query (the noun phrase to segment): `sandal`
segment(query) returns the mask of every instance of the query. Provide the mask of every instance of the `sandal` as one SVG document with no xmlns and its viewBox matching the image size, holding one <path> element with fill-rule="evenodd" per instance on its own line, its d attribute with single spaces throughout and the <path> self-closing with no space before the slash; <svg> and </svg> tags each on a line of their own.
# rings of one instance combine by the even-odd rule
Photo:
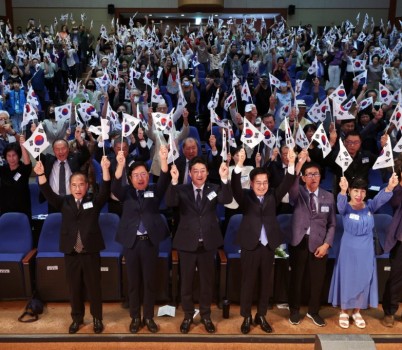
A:
<svg viewBox="0 0 402 350">
<path fill-rule="evenodd" d="M 360 313 L 361 312 L 357 312 L 353 314 L 352 317 L 356 326 L 361 329 L 364 329 L 366 326 L 366 324 Z"/>
<path fill-rule="evenodd" d="M 349 328 L 350 323 L 349 322 L 349 315 L 346 313 L 340 313 L 339 318 L 339 325 L 340 327 L 345 329 Z"/>
</svg>

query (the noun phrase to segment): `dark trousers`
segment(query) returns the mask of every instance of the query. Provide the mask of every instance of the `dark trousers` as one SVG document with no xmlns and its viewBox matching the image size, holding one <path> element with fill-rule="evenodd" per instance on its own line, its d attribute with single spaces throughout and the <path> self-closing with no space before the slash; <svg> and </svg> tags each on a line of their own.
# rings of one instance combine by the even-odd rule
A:
<svg viewBox="0 0 402 350">
<path fill-rule="evenodd" d="M 310 293 L 308 307 L 308 313 L 313 314 L 317 314 L 320 308 L 321 294 L 326 272 L 327 255 L 322 258 L 315 257 L 314 254 L 309 251 L 308 244 L 309 237 L 306 234 L 298 246 L 288 246 L 289 252 L 289 264 L 291 268 L 289 292 L 289 306 L 290 312 L 300 310 L 302 291 L 302 286 L 308 270 L 310 274 Z"/>
<path fill-rule="evenodd" d="M 157 282 L 156 270 L 159 246 L 153 246 L 150 240 L 139 240 L 137 239 L 133 247 L 124 249 L 124 254 L 126 261 L 128 285 L 128 293 L 130 313 L 131 318 L 141 318 L 141 287 L 143 284 L 143 317 L 149 319 L 154 317 L 154 309 L 156 294 L 156 280 Z"/>
<path fill-rule="evenodd" d="M 100 259 L 100 253 L 82 253 L 80 254 L 65 254 L 66 273 L 66 277 L 70 290 L 71 315 L 73 320 L 79 322 L 83 320 L 85 313 L 85 288 L 90 302 L 90 312 L 93 317 L 102 320 L 102 305 Z"/>
<path fill-rule="evenodd" d="M 399 240 L 390 253 L 390 257 L 391 269 L 390 274 L 386 283 L 382 301 L 382 305 L 385 315 L 394 315 L 399 307 L 399 302 L 401 298 L 402 290 L 402 245 Z"/>
<path fill-rule="evenodd" d="M 274 261 L 274 252 L 268 246 L 259 245 L 256 249 L 251 251 L 242 249 L 241 254 L 241 284 L 240 307 L 240 316 L 247 317 L 251 316 L 251 312 L 253 297 L 253 289 L 256 283 L 257 278 L 259 278 L 260 288 L 258 295 L 257 313 L 261 316 L 265 316 L 269 305 L 270 291 L 269 285 L 272 280 L 273 267 Z"/>
<path fill-rule="evenodd" d="M 181 287 L 181 297 L 182 307 L 185 314 L 185 318 L 192 318 L 194 314 L 193 291 L 193 281 L 196 268 L 198 269 L 200 281 L 200 296 L 199 301 L 201 318 L 208 319 L 210 318 L 213 295 L 215 276 L 215 250 L 210 251 L 206 251 L 201 244 L 200 247 L 194 252 L 179 251 Z"/>
</svg>

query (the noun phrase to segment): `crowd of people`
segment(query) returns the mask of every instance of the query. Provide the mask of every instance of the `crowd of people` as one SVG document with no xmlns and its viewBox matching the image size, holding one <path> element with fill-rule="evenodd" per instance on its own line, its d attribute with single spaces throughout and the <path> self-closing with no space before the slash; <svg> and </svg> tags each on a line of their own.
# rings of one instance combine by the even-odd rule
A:
<svg viewBox="0 0 402 350">
<path fill-rule="evenodd" d="M 48 199 L 49 212 L 61 211 L 63 215 L 63 250 L 68 266 L 67 276 L 72 289 L 72 323 L 68 331 L 75 334 L 83 322 L 84 312 L 79 287 L 84 281 L 89 290 L 95 333 L 103 332 L 99 284 L 99 251 L 103 246 L 98 225 L 92 225 L 106 200 L 110 211 L 122 217 L 116 239 L 123 245 L 127 264 L 131 323 L 129 329 L 134 334 L 144 325 L 152 332 L 158 331 L 153 312 L 155 301 L 155 264 L 159 242 L 170 234 L 160 216 L 159 206 L 165 195 L 173 221 L 173 245 L 179 252 L 181 263 L 181 299 L 185 316 L 179 331 L 188 333 L 193 322 L 192 281 L 197 266 L 200 279 L 200 316 L 207 332 L 217 331 L 210 317 L 214 279 L 214 257 L 231 216 L 238 213 L 244 214 L 238 233 L 242 271 L 241 299 L 242 333 L 248 334 L 253 323 L 269 334 L 273 329 L 266 319 L 269 297 L 269 284 L 275 250 L 286 239 L 277 221 L 277 214 L 293 213 L 291 238 L 288 243 L 292 278 L 289 296 L 290 323 L 295 326 L 303 320 L 300 314 L 302 281 L 307 268 L 313 275 L 307 317 L 318 326 L 327 325 L 319 313 L 328 253 L 334 239 L 337 209 L 345 227 L 327 301 L 340 308 L 339 327 L 349 328 L 350 316 L 358 328 L 366 327 L 360 310 L 378 305 L 378 292 L 372 236 L 375 211 L 391 199 L 395 212 L 385 248 L 391 252 L 392 273 L 383 298 L 384 326 L 392 327 L 401 291 L 401 203 L 392 199 L 402 192 L 402 160 L 400 156 L 402 81 L 400 62 L 402 49 L 401 30 L 389 23 L 377 25 L 366 15 L 363 20 L 345 20 L 341 26 L 326 27 L 318 36 L 311 26 L 290 27 L 283 18 L 276 18 L 270 26 L 263 20 L 245 16 L 242 21 L 209 18 L 206 25 L 179 28 L 151 21 L 123 24 L 113 21 L 109 27 L 101 26 L 99 35 L 93 33 L 92 26 L 86 27 L 84 13 L 79 26 L 68 14 L 43 27 L 31 19 L 25 31 L 0 21 L 1 62 L 0 139 L 0 212 L 20 211 L 31 217 L 29 177 L 34 161 L 43 199 Z M 50 144 L 36 160 L 29 156 L 29 138 L 39 131 Z M 251 315 L 253 288 L 258 278 L 260 291 L 255 318 Z M 380 179 L 381 187 L 377 195 L 368 190 L 373 173 Z M 220 226 L 215 211 L 218 204 L 225 205 L 225 222 Z M 144 312 L 141 320 L 140 289 L 142 281 L 144 290 Z M 325 178 L 330 179 L 328 188 L 319 186 Z M 93 234 L 97 237 L 96 245 L 88 238 Z M 75 276 L 77 269 L 81 270 L 80 279 Z"/>
</svg>

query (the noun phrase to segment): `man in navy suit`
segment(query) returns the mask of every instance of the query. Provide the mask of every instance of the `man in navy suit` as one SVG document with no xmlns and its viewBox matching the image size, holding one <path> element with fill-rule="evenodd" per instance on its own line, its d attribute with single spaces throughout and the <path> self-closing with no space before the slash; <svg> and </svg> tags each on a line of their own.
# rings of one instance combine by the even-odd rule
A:
<svg viewBox="0 0 402 350">
<path fill-rule="evenodd" d="M 70 290 L 71 314 L 73 321 L 69 328 L 69 334 L 76 333 L 83 322 L 85 311 L 85 287 L 90 303 L 90 311 L 93 317 L 93 327 L 95 333 L 101 333 L 104 328 L 102 321 L 101 269 L 100 256 L 99 252 L 105 248 L 104 242 L 99 224 L 99 218 L 100 212 L 110 195 L 110 175 L 109 171 L 110 163 L 105 155 L 101 162 L 103 178 L 99 193 L 91 198 L 88 194 L 89 183 L 86 175 L 81 173 L 73 173 L 69 179 L 69 190 L 71 194 L 63 196 L 55 193 L 45 175 L 45 169 L 41 161 L 37 162 L 34 170 L 38 177 L 41 191 L 50 204 L 62 214 L 62 219 L 60 237 L 60 251 L 65 254 L 66 277 Z"/>
<path fill-rule="evenodd" d="M 292 236 L 288 247 L 290 256 L 289 261 L 291 272 L 289 291 L 289 303 L 290 315 L 289 322 L 294 325 L 300 324 L 301 319 L 299 311 L 301 302 L 302 287 L 306 271 L 310 271 L 310 293 L 307 317 L 311 319 L 315 325 L 322 327 L 326 324 L 319 314 L 321 294 L 326 272 L 327 255 L 329 247 L 333 244 L 336 221 L 336 210 L 333 194 L 319 187 L 321 175 L 319 166 L 314 163 L 305 163 L 308 156 L 307 150 L 303 150 L 299 155 L 299 164 L 304 163 L 301 178 L 305 185 L 301 185 L 296 180 L 289 193 L 289 199 L 294 208 L 292 219 Z"/>
<path fill-rule="evenodd" d="M 287 173 L 284 177 L 282 183 L 275 189 L 269 191 L 269 178 L 266 168 L 254 168 L 250 174 L 250 190 L 243 189 L 241 185 L 241 171 L 246 158 L 246 154 L 243 148 L 239 153 L 239 160 L 232 174 L 232 183 L 233 195 L 243 213 L 243 217 L 238 230 L 237 241 L 241 248 L 241 283 L 240 312 L 244 319 L 240 329 L 243 334 L 249 333 L 252 322 L 251 312 L 253 296 L 253 290 L 257 277 L 260 283 L 259 298 L 254 322 L 259 325 L 264 332 L 271 333 L 272 329 L 265 318 L 269 302 L 269 285 L 271 278 L 275 250 L 283 241 L 283 234 L 280 229 L 276 216 L 276 208 L 295 180 L 294 170 L 295 154 L 291 148 L 288 153 L 289 164 Z"/>
<path fill-rule="evenodd" d="M 179 208 L 180 220 L 173 242 L 173 247 L 179 251 L 180 263 L 181 295 L 182 305 L 185 315 L 179 330 L 184 334 L 188 333 L 194 316 L 194 304 L 192 298 L 194 275 L 197 267 L 200 277 L 200 309 L 201 321 L 208 333 L 215 333 L 215 327 L 210 318 L 214 284 L 215 258 L 217 248 L 223 245 L 223 238 L 220 230 L 219 221 L 216 215 L 216 204 L 228 204 L 233 200 L 231 189 L 228 183 L 228 168 L 226 163 L 222 163 L 219 169 L 219 173 L 221 181 L 220 185 L 206 182 L 208 175 L 207 163 L 203 158 L 194 157 L 189 164 L 189 171 L 191 179 L 191 183 L 179 185 L 179 172 L 175 164 L 171 167 L 172 180 L 166 193 L 166 205 Z"/>
<path fill-rule="evenodd" d="M 137 333 L 142 325 L 146 325 L 149 331 L 155 333 L 159 330 L 154 320 L 154 307 L 156 294 L 157 274 L 156 268 L 159 251 L 159 243 L 169 235 L 169 231 L 159 212 L 159 206 L 170 180 L 167 161 L 168 153 L 166 146 L 160 146 L 159 155 L 161 167 L 161 173 L 156 185 L 149 186 L 149 175 L 145 162 L 136 162 L 129 168 L 128 175 L 130 184 L 126 185 L 124 172 L 126 160 L 123 150 L 118 152 L 117 159 L 118 165 L 116 169 L 115 176 L 112 186 L 112 192 L 123 205 L 123 212 L 115 240 L 124 246 L 124 255 L 126 259 L 128 283 L 128 294 L 130 313 L 132 320 L 129 327 L 131 333 Z M 140 289 L 142 283 L 144 287 L 143 299 L 143 324 L 141 320 L 141 294 Z"/>
</svg>

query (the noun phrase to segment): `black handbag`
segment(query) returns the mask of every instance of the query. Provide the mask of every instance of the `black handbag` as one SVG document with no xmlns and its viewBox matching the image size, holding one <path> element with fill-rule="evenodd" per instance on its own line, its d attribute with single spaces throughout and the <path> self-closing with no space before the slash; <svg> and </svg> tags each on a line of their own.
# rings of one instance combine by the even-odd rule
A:
<svg viewBox="0 0 402 350">
<path fill-rule="evenodd" d="M 39 319 L 39 315 L 43 313 L 44 305 L 42 301 L 36 296 L 34 295 L 28 302 L 23 313 L 18 319 L 18 321 L 26 323 L 29 322 L 33 322 L 38 320 Z M 28 317 L 30 318 L 25 318 Z"/>
<path fill-rule="evenodd" d="M 379 239 L 377 232 L 374 226 L 373 230 L 373 234 L 374 250 L 376 256 L 384 254 L 384 250 Z"/>
</svg>

